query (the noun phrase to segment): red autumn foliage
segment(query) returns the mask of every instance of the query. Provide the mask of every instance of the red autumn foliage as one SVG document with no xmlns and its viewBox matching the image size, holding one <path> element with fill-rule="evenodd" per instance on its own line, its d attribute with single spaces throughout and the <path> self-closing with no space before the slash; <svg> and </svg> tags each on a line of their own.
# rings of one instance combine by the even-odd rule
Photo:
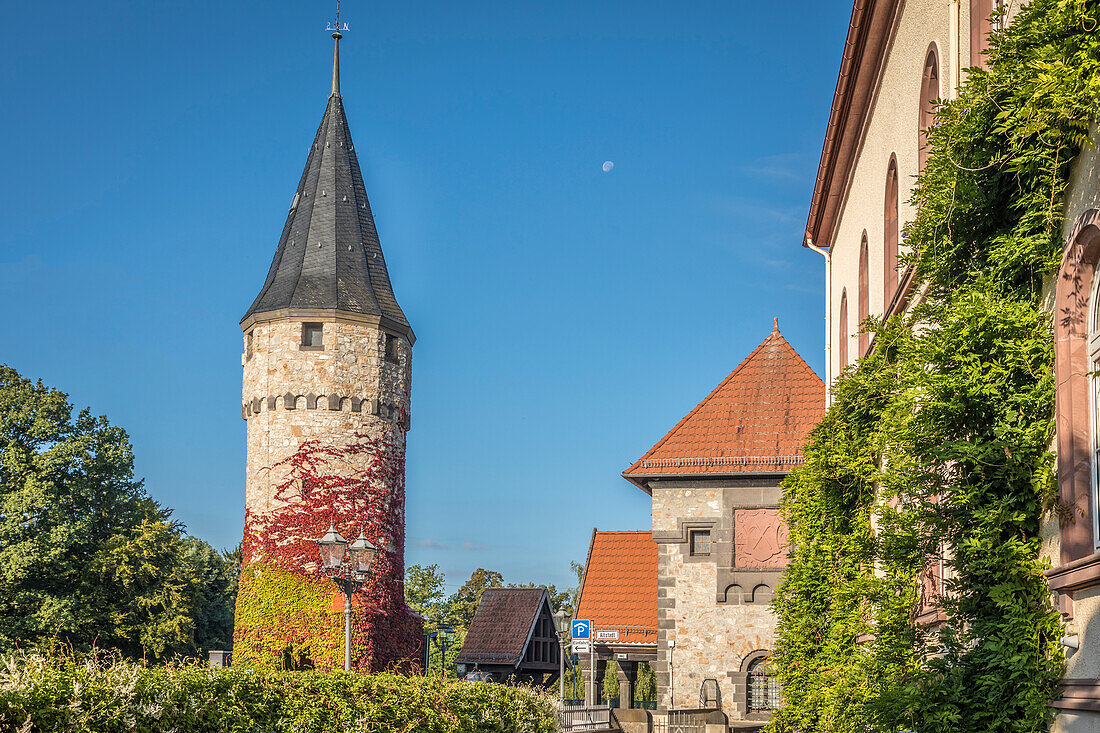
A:
<svg viewBox="0 0 1100 733">
<path fill-rule="evenodd" d="M 389 441 L 360 434 L 350 444 L 334 447 L 312 440 L 303 442 L 293 454 L 268 469 L 286 477 L 276 486 L 275 498 L 281 505 L 277 510 L 263 514 L 246 511 L 243 551 L 245 565 L 255 562 L 275 565 L 314 583 L 321 576 L 318 566 L 317 540 L 331 525 L 350 541 L 361 532 L 378 548 L 368 580 L 358 589 L 353 599 L 353 652 L 359 655 L 353 662 L 358 669 L 372 671 L 417 665 L 421 640 L 421 622 L 406 606 L 403 587 L 405 472 L 404 451 Z M 269 620 L 268 630 L 284 627 L 287 639 L 300 638 L 290 618 Z M 342 624 L 342 613 L 333 617 Z M 317 659 L 318 667 L 330 666 Z M 343 609 L 342 595 L 338 608 Z"/>
</svg>

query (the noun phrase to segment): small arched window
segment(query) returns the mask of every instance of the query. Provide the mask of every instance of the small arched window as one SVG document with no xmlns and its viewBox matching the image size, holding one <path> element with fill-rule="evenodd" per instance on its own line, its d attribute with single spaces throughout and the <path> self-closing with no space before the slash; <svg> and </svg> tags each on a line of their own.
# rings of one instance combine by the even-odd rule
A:
<svg viewBox="0 0 1100 733">
<path fill-rule="evenodd" d="M 859 259 L 858 284 L 858 320 L 860 331 L 858 339 L 858 356 L 861 358 L 866 355 L 869 344 L 870 334 L 862 330 L 863 323 L 869 315 L 869 281 L 868 244 L 866 232 L 864 232 L 861 241 Z"/>
<path fill-rule="evenodd" d="M 897 165 L 895 156 L 891 155 L 887 173 L 884 207 L 884 239 L 883 243 L 884 265 L 884 313 L 888 309 L 895 295 L 898 285 L 898 241 L 899 237 L 898 192 L 898 178 Z"/>
<path fill-rule="evenodd" d="M 842 289 L 839 312 L 839 339 L 838 348 L 839 370 L 842 371 L 848 364 L 848 344 L 850 336 L 850 332 L 848 320 L 848 305 L 846 289 Z"/>
<path fill-rule="evenodd" d="M 934 45 L 929 48 L 925 61 L 922 78 L 919 117 L 919 141 L 920 145 L 918 157 L 919 167 L 922 171 L 929 155 L 927 147 L 927 131 L 935 122 L 935 101 L 941 97 L 938 61 L 938 56 Z"/>
<path fill-rule="evenodd" d="M 748 712 L 768 712 L 776 710 L 780 703 L 780 687 L 777 679 L 770 672 L 769 658 L 762 657 L 752 661 L 747 670 L 747 692 Z"/>
</svg>

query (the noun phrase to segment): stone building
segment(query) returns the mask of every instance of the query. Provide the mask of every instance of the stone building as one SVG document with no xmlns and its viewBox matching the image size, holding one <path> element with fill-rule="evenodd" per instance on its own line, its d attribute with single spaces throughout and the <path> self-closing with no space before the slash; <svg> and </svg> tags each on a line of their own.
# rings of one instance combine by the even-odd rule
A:
<svg viewBox="0 0 1100 733">
<path fill-rule="evenodd" d="M 406 434 L 410 426 L 411 364 L 414 333 L 394 295 L 340 94 L 339 33 L 334 34 L 335 43 L 331 91 L 265 281 L 240 323 L 244 341 L 242 415 L 247 425 L 246 506 L 246 546 L 255 523 L 276 521 L 291 508 L 299 510 L 310 487 L 286 484 L 292 467 L 281 464 L 307 441 L 336 448 L 372 440 L 373 450 L 341 457 L 323 470 L 346 476 L 357 475 L 385 460 L 379 499 L 353 517 L 331 512 L 312 518 L 322 531 L 330 522 L 350 540 L 363 530 L 378 549 L 371 581 L 364 591 L 370 622 L 363 620 L 356 643 L 374 657 L 360 663 L 374 666 L 415 654 L 415 622 L 404 603 L 404 459 Z M 274 617 L 244 619 L 239 601 L 235 641 L 248 641 L 258 628 L 277 628 L 290 622 L 273 610 Z M 392 648 L 383 653 L 377 638 L 399 638 L 410 649 Z M 261 550 L 247 560 L 258 562 L 269 560 Z M 292 537 L 308 546 L 311 537 Z M 242 575 L 258 575 L 257 565 Z M 334 595 L 336 586 L 322 579 Z"/>
<path fill-rule="evenodd" d="M 844 368 L 875 347 L 868 334 L 859 334 L 859 324 L 869 316 L 885 318 L 913 307 L 922 295 L 914 291 L 912 270 L 899 267 L 902 227 L 916 215 L 909 201 L 909 188 L 927 158 L 922 130 L 933 124 L 935 99 L 954 99 L 970 67 L 984 67 L 989 34 L 997 23 L 1011 23 L 1021 4 L 991 0 L 887 0 L 883 2 L 855 1 L 853 7 L 806 227 L 805 245 L 826 256 L 826 380 L 829 385 Z M 1064 212 L 1064 256 L 1056 281 L 1048 283 L 1056 348 L 1058 480 L 1062 501 L 1077 508 L 1078 520 L 1062 524 L 1050 518 L 1044 530 L 1044 553 L 1053 567 L 1047 574 L 1049 588 L 1056 594 L 1066 626 L 1067 664 L 1053 730 L 1060 733 L 1100 731 L 1100 622 L 1100 516 L 1097 411 L 1088 406 L 1097 404 L 1100 382 L 1095 375 L 1100 318 L 1096 319 L 1100 267 L 1100 156 L 1095 145 L 1073 161 Z M 930 594 L 943 593 L 946 568 L 932 572 Z M 924 622 L 936 622 L 936 610 L 928 607 Z"/>
<path fill-rule="evenodd" d="M 779 516 L 780 482 L 802 460 L 800 450 L 809 432 L 824 414 L 824 383 L 780 334 L 777 321 L 771 334 L 706 397 L 622 475 L 652 497 L 652 537 L 657 546 L 657 638 L 655 668 L 658 690 L 658 711 L 718 706 L 737 727 L 764 725 L 778 701 L 778 687 L 769 674 L 768 657 L 773 645 L 776 620 L 768 605 L 786 564 L 786 529 Z"/>
</svg>

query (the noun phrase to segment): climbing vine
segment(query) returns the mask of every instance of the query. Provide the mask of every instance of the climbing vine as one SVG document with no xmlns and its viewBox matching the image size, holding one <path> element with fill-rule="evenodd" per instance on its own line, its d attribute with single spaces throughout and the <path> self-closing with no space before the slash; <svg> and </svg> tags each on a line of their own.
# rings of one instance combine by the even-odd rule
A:
<svg viewBox="0 0 1100 733">
<path fill-rule="evenodd" d="M 1054 474 L 1054 372 L 1051 315 L 1046 304 L 1061 257 L 1064 204 L 1071 162 L 1086 145 L 1100 97 L 1100 3 L 1096 0 L 1034 0 L 994 37 L 987 70 L 971 69 L 957 99 L 941 104 L 929 138 L 931 155 L 911 198 L 919 213 L 905 231 L 920 302 L 902 316 L 862 326 L 874 333 L 874 350 L 837 380 L 832 407 L 811 435 L 803 465 L 786 480 L 782 510 L 791 527 L 792 563 L 777 593 L 778 640 L 773 660 L 785 694 L 771 731 L 1039 731 L 1048 729 L 1063 661 L 1060 645 L 1061 625 L 1044 582 L 1040 528 L 1044 518 L 1060 517 Z"/>
<path fill-rule="evenodd" d="M 247 512 L 243 546 L 244 560 L 237 600 L 234 651 L 236 663 L 269 670 L 315 668 L 323 671 L 342 668 L 344 637 L 343 600 L 335 585 L 317 571 L 317 540 L 331 525 L 350 540 L 362 531 L 378 549 L 369 579 L 353 597 L 353 663 L 358 670 L 381 670 L 414 664 L 419 660 L 420 621 L 405 605 L 403 588 L 404 520 L 404 455 L 387 441 L 361 435 L 347 445 L 333 447 L 305 440 L 293 454 L 268 470 L 284 478 L 274 487 L 275 510 L 264 513 Z"/>
</svg>

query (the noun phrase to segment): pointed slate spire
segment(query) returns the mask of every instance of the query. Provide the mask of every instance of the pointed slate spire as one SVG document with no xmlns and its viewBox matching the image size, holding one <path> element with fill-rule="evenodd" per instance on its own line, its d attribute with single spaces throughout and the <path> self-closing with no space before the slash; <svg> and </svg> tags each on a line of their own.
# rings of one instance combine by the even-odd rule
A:
<svg viewBox="0 0 1100 733">
<path fill-rule="evenodd" d="M 245 328 L 258 321 L 276 318 L 315 317 L 340 314 L 367 321 L 377 321 L 382 327 L 414 340 L 412 330 L 394 295 L 340 95 L 339 76 L 339 35 L 336 31 L 331 95 L 319 126 L 264 285 L 240 323 Z"/>
</svg>

